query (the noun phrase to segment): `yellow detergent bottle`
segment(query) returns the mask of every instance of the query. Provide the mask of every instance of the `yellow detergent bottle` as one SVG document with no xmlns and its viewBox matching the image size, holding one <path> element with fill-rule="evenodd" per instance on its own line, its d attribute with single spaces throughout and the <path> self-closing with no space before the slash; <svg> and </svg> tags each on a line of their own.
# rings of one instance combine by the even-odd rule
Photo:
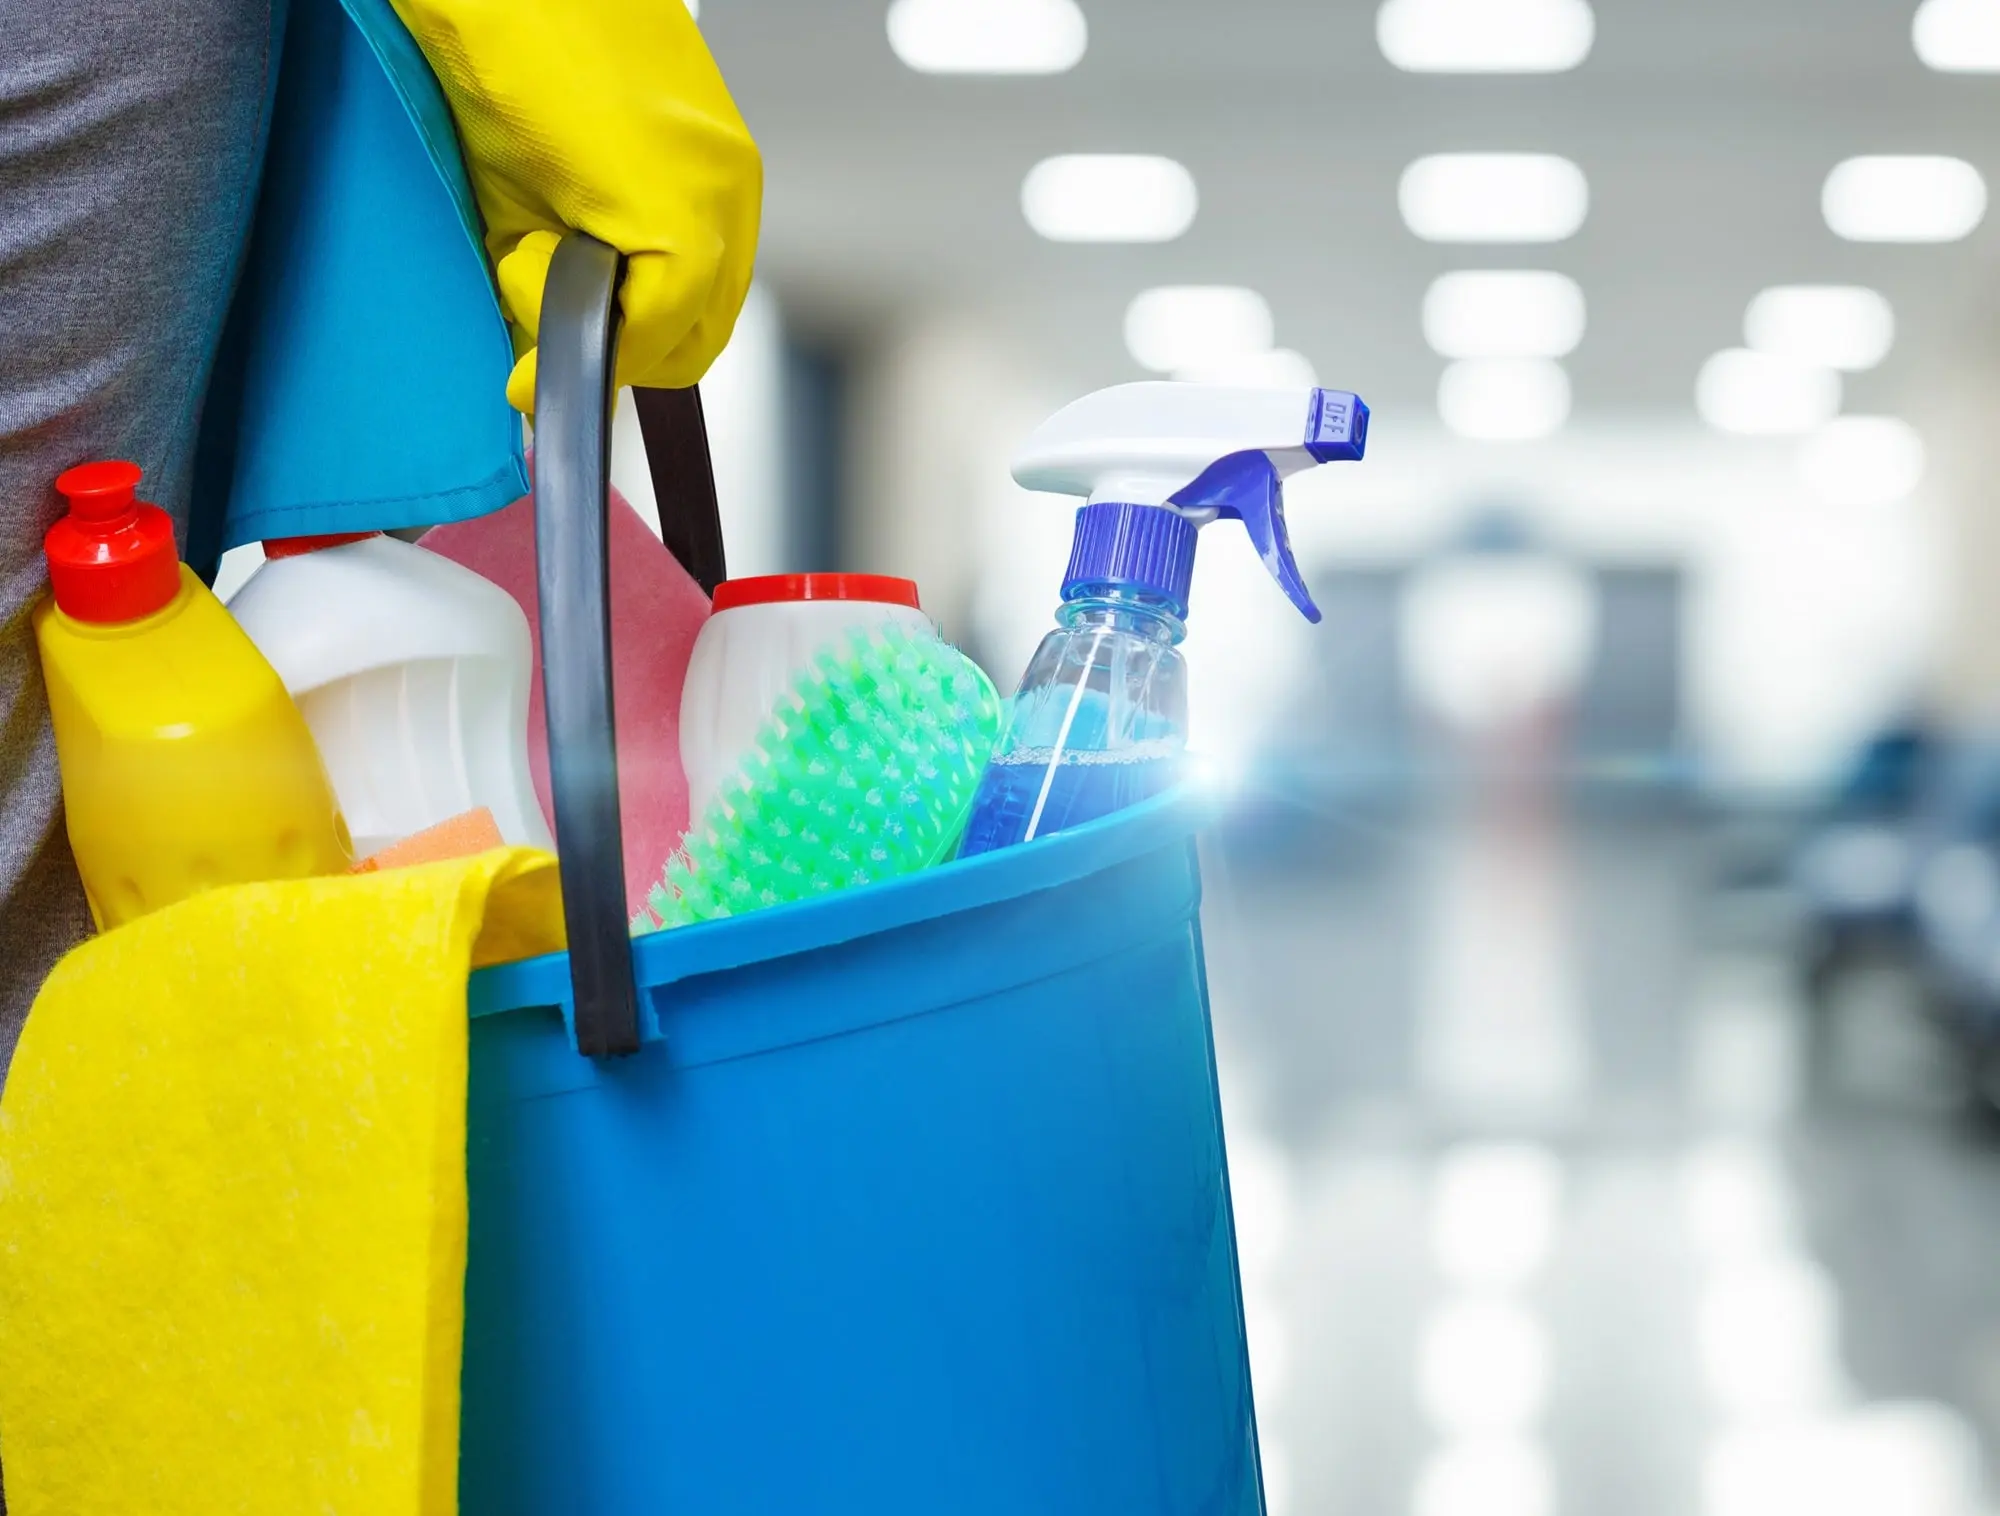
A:
<svg viewBox="0 0 2000 1516">
<path fill-rule="evenodd" d="M 352 861 L 349 835 L 310 731 L 279 677 L 211 592 L 178 560 L 169 519 L 158 507 L 135 498 L 142 471 L 130 462 L 104 461 L 73 467 L 55 482 L 69 509 L 44 538 L 53 594 L 34 611 L 34 623 L 50 701 L 72 847 L 96 921 L 105 930 L 212 886 L 342 872 Z"/>
</svg>

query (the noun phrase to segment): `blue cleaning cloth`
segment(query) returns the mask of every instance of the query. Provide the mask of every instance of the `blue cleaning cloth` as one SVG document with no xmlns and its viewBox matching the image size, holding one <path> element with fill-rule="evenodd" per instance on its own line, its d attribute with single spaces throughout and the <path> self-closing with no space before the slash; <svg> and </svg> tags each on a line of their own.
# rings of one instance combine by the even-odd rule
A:
<svg viewBox="0 0 2000 1516">
<path fill-rule="evenodd" d="M 207 572 L 223 549 L 256 539 L 439 524 L 487 514 L 526 492 L 521 421 L 504 400 L 514 355 L 481 241 L 479 220 L 445 99 L 414 42 L 384 0 L 292 0 L 271 114 L 262 193 L 241 279 L 209 392 L 198 453 L 187 557 Z"/>
</svg>

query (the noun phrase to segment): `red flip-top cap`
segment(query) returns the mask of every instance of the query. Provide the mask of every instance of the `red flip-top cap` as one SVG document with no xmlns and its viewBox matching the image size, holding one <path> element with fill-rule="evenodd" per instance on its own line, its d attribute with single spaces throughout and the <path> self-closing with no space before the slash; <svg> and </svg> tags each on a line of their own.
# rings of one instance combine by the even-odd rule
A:
<svg viewBox="0 0 2000 1516">
<path fill-rule="evenodd" d="M 166 607 L 180 590 L 179 560 L 170 519 L 158 506 L 135 498 L 142 471 L 133 462 L 106 460 L 76 465 L 59 476 L 54 486 L 66 499 L 68 510 L 46 533 L 44 543 L 56 605 L 67 615 L 87 623 L 112 624 L 139 619 Z"/>
<path fill-rule="evenodd" d="M 916 583 L 907 579 L 884 575 L 853 573 L 811 573 L 758 576 L 724 581 L 717 586 L 712 597 L 712 610 L 717 612 L 749 605 L 811 600 L 872 602 L 920 609 Z"/>
</svg>

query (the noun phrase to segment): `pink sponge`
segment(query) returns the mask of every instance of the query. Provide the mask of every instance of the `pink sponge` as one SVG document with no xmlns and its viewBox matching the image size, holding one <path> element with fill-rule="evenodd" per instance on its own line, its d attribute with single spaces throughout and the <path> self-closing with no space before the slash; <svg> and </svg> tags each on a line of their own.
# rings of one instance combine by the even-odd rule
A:
<svg viewBox="0 0 2000 1516">
<path fill-rule="evenodd" d="M 689 825 L 688 785 L 680 762 L 678 722 L 683 683 L 695 639 L 709 612 L 709 600 L 631 505 L 613 489 L 608 534 L 614 695 L 628 908 L 636 912 Z M 535 665 L 529 712 L 530 761 L 538 797 L 553 829 L 540 653 L 532 494 L 489 516 L 434 528 L 421 539 L 422 545 L 475 571 L 508 591 L 524 609 L 535 636 Z"/>
</svg>

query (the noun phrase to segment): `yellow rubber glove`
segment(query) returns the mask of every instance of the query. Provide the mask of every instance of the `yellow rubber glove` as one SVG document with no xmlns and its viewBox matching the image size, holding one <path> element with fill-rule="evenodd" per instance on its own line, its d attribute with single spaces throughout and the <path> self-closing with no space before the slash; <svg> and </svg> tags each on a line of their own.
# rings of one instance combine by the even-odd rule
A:
<svg viewBox="0 0 2000 1516">
<path fill-rule="evenodd" d="M 519 358 L 508 383 L 508 399 L 524 413 L 532 409 L 535 373 L 534 343 L 549 260 L 565 230 L 586 231 L 627 255 L 617 383 L 681 389 L 697 382 L 727 342 L 750 283 L 761 210 L 761 157 L 683 0 L 391 0 L 442 84 L 454 114 Z"/>
</svg>

